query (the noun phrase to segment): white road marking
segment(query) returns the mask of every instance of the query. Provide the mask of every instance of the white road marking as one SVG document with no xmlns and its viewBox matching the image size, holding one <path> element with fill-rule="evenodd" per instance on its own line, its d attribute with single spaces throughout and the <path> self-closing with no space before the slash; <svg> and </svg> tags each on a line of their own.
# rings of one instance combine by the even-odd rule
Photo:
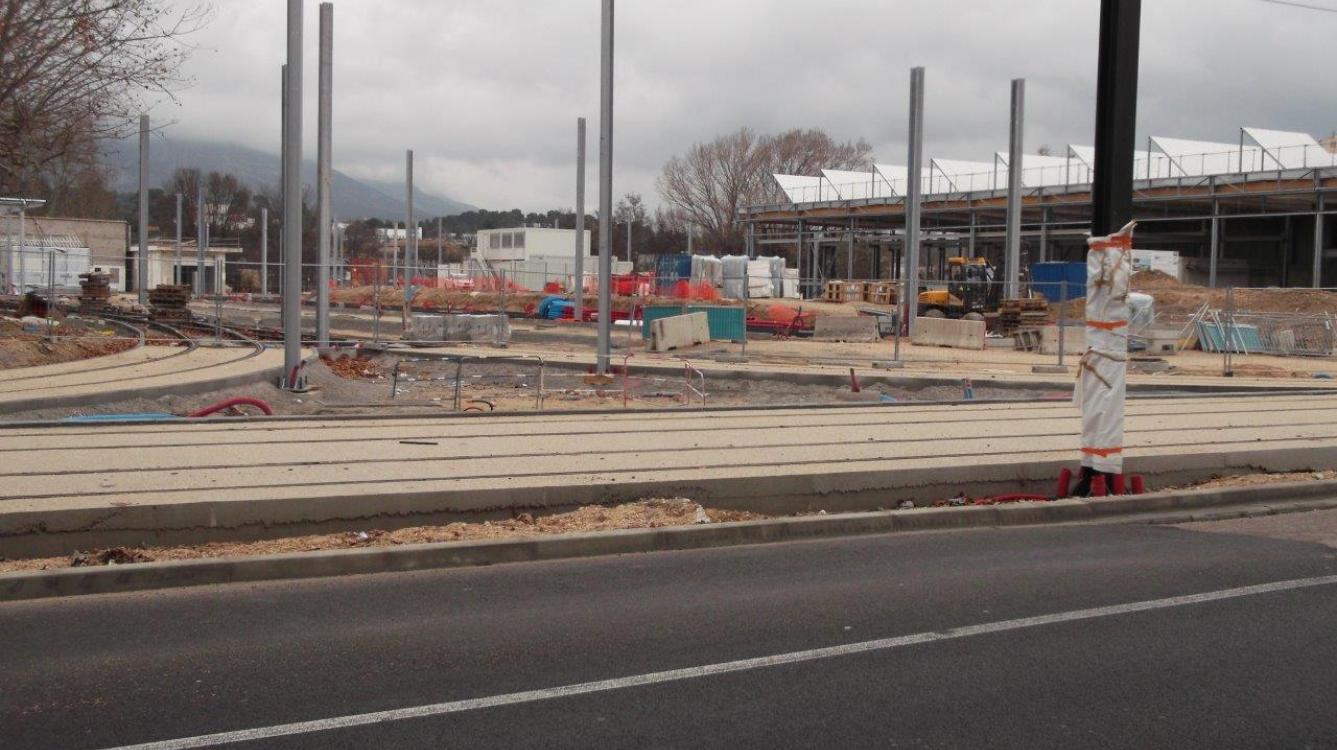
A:
<svg viewBox="0 0 1337 750">
<path fill-rule="evenodd" d="M 822 648 L 550 688 L 391 710 L 285 724 L 119 747 L 108 750 L 185 750 L 408 720 L 686 680 L 918 645 L 1064 623 L 1193 605 L 1264 594 L 1313 588 L 1337 584 L 1337 575 L 1270 583 L 1225 590 L 1029 617 Z"/>
</svg>

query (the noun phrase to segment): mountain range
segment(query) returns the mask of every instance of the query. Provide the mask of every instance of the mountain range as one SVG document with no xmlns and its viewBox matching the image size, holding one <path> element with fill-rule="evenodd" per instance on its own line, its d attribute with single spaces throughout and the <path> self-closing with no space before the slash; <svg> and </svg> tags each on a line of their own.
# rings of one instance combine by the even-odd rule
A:
<svg viewBox="0 0 1337 750">
<path fill-rule="evenodd" d="M 277 155 L 235 144 L 154 136 L 150 143 L 149 186 L 154 189 L 164 185 L 178 167 L 194 167 L 206 172 L 215 171 L 233 174 L 255 191 L 265 187 L 277 186 L 280 178 L 280 160 Z M 365 218 L 402 219 L 405 212 L 404 189 L 402 185 L 354 178 L 336 169 L 332 176 L 332 202 L 335 215 L 341 220 Z M 135 192 L 138 188 L 138 152 L 137 137 L 113 143 L 105 159 L 114 172 L 113 189 L 119 192 Z M 414 187 L 415 215 L 423 218 L 458 214 L 476 207 L 449 198 L 424 192 Z M 312 159 L 303 164 L 303 183 L 314 191 L 316 167 Z"/>
</svg>

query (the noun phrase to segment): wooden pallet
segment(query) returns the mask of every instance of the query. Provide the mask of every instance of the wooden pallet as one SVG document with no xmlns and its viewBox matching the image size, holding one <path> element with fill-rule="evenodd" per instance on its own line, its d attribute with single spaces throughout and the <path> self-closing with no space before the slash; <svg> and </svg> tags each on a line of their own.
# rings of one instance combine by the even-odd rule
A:
<svg viewBox="0 0 1337 750">
<path fill-rule="evenodd" d="M 833 281 L 828 281 L 825 286 L 824 301 L 836 303 L 864 301 L 865 292 L 865 282 Z"/>
<path fill-rule="evenodd" d="M 865 285 L 864 294 L 864 300 L 869 303 L 881 305 L 893 305 L 897 303 L 897 285 L 892 283 L 876 282 L 870 282 Z"/>
</svg>

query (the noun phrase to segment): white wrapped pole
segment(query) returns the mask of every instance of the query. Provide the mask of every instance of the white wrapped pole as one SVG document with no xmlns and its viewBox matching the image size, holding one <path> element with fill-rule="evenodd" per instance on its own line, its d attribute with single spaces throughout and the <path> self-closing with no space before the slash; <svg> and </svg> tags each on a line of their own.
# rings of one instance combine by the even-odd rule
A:
<svg viewBox="0 0 1337 750">
<path fill-rule="evenodd" d="M 1087 351 L 1081 359 L 1074 401 L 1082 412 L 1081 452 L 1083 469 L 1113 475 L 1123 475 L 1124 433 L 1129 322 L 1129 293 L 1134 223 L 1130 223 L 1115 235 L 1089 238 L 1086 319 Z"/>
</svg>

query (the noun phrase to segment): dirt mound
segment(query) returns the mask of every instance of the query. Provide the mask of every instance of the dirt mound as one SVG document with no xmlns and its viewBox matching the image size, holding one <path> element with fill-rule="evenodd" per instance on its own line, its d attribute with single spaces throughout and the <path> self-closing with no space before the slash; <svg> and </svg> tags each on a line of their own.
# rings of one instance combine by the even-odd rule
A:
<svg viewBox="0 0 1337 750">
<path fill-rule="evenodd" d="M 1154 270 L 1139 271 L 1131 276 L 1131 285 L 1134 290 L 1148 292 L 1161 289 L 1174 289 L 1186 286 L 1177 279 L 1163 272 Z"/>
</svg>

